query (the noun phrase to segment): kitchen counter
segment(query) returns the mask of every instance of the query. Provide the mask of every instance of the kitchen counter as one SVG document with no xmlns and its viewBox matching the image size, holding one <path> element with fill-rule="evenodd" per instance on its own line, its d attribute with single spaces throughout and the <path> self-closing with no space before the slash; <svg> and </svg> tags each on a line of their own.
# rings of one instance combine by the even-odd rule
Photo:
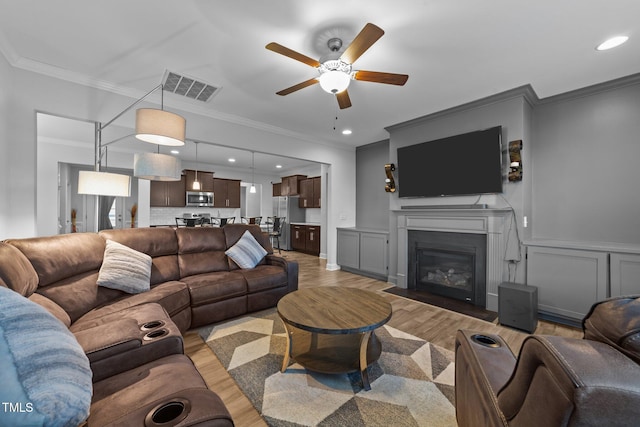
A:
<svg viewBox="0 0 640 427">
<path fill-rule="evenodd" d="M 293 222 L 289 224 L 291 225 L 295 225 L 310 226 L 319 226 L 322 224 L 318 223 L 300 222 Z"/>
</svg>

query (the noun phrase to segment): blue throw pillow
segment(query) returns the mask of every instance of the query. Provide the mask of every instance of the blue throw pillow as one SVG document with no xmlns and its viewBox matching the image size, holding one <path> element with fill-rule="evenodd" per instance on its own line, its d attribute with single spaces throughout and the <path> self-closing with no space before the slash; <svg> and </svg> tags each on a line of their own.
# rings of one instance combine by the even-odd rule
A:
<svg viewBox="0 0 640 427">
<path fill-rule="evenodd" d="M 78 426 L 88 417 L 92 394 L 92 374 L 87 356 L 71 332 L 57 319 L 42 307 L 13 291 L 0 286 L 0 426 Z"/>
<path fill-rule="evenodd" d="M 228 256 L 242 269 L 249 269 L 253 268 L 267 255 L 267 251 L 262 247 L 248 230 L 243 233 L 241 239 L 224 253 Z"/>
</svg>

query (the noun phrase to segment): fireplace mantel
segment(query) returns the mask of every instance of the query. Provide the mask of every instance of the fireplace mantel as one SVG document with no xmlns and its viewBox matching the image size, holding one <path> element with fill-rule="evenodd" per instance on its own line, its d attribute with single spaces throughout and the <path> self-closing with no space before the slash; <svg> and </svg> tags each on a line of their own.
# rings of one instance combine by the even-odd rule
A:
<svg viewBox="0 0 640 427">
<path fill-rule="evenodd" d="M 508 222 L 511 217 L 512 210 L 508 208 L 454 208 L 439 206 L 433 207 L 402 209 L 393 211 L 397 218 L 398 240 L 397 254 L 398 258 L 397 271 L 397 287 L 407 288 L 408 254 L 408 230 L 417 230 L 485 234 L 487 243 L 486 290 L 487 290 L 486 305 L 486 310 L 498 311 L 498 285 L 506 280 L 507 264 L 504 258 L 508 235 Z"/>
</svg>

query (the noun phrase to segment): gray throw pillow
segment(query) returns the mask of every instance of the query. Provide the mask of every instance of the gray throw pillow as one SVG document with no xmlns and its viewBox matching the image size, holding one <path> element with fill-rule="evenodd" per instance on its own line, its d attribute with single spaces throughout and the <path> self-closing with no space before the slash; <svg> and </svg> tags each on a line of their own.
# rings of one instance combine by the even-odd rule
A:
<svg viewBox="0 0 640 427">
<path fill-rule="evenodd" d="M 224 253 L 231 258 L 240 268 L 245 269 L 253 268 L 267 255 L 267 251 L 262 247 L 247 229 L 237 243 L 235 244 Z"/>
<path fill-rule="evenodd" d="M 150 283 L 152 258 L 148 255 L 111 240 L 107 240 L 102 265 L 100 269 L 97 284 L 104 287 L 120 290 L 132 294 L 144 292 L 150 290 Z"/>
</svg>

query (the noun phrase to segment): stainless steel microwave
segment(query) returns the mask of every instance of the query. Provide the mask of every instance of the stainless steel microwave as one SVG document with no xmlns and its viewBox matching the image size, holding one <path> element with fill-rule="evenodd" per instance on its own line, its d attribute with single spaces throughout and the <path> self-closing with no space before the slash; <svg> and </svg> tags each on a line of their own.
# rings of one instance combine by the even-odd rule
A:
<svg viewBox="0 0 640 427">
<path fill-rule="evenodd" d="M 186 206 L 199 207 L 213 207 L 214 203 L 214 192 L 209 192 L 187 191 L 186 194 Z"/>
</svg>

